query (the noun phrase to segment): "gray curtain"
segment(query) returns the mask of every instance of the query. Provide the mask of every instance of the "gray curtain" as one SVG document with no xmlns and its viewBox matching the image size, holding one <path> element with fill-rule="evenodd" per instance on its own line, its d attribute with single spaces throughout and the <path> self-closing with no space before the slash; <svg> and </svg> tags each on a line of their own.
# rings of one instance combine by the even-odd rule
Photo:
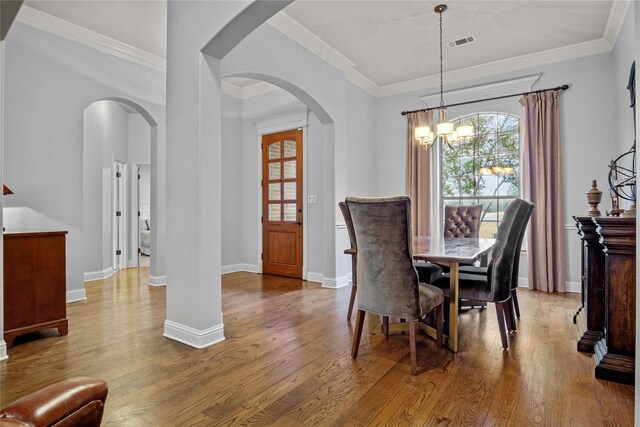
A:
<svg viewBox="0 0 640 427">
<path fill-rule="evenodd" d="M 544 290 L 550 292 L 565 292 L 565 246 L 563 182 L 563 166 L 561 149 L 557 91 L 549 91 L 523 96 L 519 102 L 524 106 L 523 149 L 523 160 L 522 169 L 524 198 L 535 204 L 530 221 L 528 240 L 528 277 L 530 289 Z"/>
<path fill-rule="evenodd" d="M 411 217 L 412 228 L 414 236 L 425 235 L 430 235 L 430 217 L 432 208 L 431 201 L 431 151 L 435 148 L 433 147 L 427 150 L 421 147 L 414 137 L 414 131 L 416 127 L 428 125 L 435 132 L 433 120 L 433 111 L 406 114 L 408 121 L 407 148 L 406 185 L 406 192 L 410 197 L 412 202 Z"/>
</svg>

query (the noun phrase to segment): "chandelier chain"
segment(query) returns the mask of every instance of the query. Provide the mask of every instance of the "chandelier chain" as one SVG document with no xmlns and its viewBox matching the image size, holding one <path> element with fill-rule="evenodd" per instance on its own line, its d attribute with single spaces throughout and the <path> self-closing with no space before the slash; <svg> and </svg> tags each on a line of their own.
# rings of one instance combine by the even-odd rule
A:
<svg viewBox="0 0 640 427">
<path fill-rule="evenodd" d="M 440 41 L 440 107 L 444 107 L 443 94 L 443 42 L 442 19 L 442 10 L 439 13 L 439 23 L 440 27 L 439 31 Z"/>
</svg>

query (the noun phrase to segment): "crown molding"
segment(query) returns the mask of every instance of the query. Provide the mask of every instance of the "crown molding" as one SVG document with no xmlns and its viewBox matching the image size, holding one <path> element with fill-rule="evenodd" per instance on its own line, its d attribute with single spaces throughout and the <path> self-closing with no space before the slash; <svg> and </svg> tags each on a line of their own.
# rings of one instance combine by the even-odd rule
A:
<svg viewBox="0 0 640 427">
<path fill-rule="evenodd" d="M 605 39 L 600 39 L 592 41 L 585 42 L 535 53 L 492 62 L 443 73 L 446 84 L 458 83 L 531 68 L 574 59 L 608 52 L 612 50 L 612 45 L 610 41 Z M 439 82 L 439 75 L 431 75 L 426 77 L 381 87 L 378 92 L 378 97 L 383 97 L 401 94 L 437 86 Z"/>
<path fill-rule="evenodd" d="M 608 19 L 603 36 L 603 38 L 610 41 L 612 45 L 612 50 L 615 44 L 622 27 L 631 2 L 630 0 L 613 0 Z"/>
<path fill-rule="evenodd" d="M 274 28 L 298 43 L 317 56 L 332 65 L 346 75 L 347 79 L 370 94 L 376 96 L 379 86 L 355 69 L 355 64 L 335 49 L 287 14 L 281 11 L 269 19 L 267 23 Z"/>
<path fill-rule="evenodd" d="M 221 89 L 222 93 L 239 99 L 242 99 L 242 88 L 226 81 L 223 78 L 221 81 Z"/>
<path fill-rule="evenodd" d="M 37 29 L 78 43 L 93 48 L 97 50 L 147 67 L 162 72 L 166 72 L 166 62 L 164 58 L 101 34 L 25 5 L 23 5 L 20 10 L 17 16 L 16 21 Z"/>
<path fill-rule="evenodd" d="M 240 87 L 224 80 L 224 77 L 221 85 L 221 89 L 224 94 L 240 99 L 245 99 L 282 89 L 269 83 L 260 81 L 245 87 Z"/>
</svg>

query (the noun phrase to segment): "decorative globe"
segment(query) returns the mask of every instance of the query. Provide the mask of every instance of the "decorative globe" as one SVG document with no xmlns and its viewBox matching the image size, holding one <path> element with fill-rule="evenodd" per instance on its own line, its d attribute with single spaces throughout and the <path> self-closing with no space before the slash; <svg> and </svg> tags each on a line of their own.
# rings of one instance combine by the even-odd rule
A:
<svg viewBox="0 0 640 427">
<path fill-rule="evenodd" d="M 623 199 L 636 202 L 636 185 L 635 142 L 631 149 L 614 160 L 613 159 L 609 165 L 610 170 L 608 179 L 612 198 L 617 196 Z"/>
</svg>

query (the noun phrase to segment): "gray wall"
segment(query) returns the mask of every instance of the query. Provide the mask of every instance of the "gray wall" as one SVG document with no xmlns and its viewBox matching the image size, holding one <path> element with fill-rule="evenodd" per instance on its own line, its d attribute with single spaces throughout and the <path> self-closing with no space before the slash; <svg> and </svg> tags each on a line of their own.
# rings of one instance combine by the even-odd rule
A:
<svg viewBox="0 0 640 427">
<path fill-rule="evenodd" d="M 94 102 L 109 97 L 120 97 L 129 99 L 144 107 L 158 122 L 158 138 L 159 152 L 164 150 L 164 75 L 160 73 L 31 28 L 20 24 L 14 24 L 6 40 L 5 98 L 4 180 L 15 184 L 11 187 L 17 195 L 4 202 L 7 207 L 26 207 L 57 223 L 69 232 L 67 239 L 67 292 L 79 296 L 84 296 L 83 275 L 85 268 L 84 255 L 83 194 L 83 111 Z M 39 227 L 39 223 L 31 223 L 29 227 Z"/>
</svg>

